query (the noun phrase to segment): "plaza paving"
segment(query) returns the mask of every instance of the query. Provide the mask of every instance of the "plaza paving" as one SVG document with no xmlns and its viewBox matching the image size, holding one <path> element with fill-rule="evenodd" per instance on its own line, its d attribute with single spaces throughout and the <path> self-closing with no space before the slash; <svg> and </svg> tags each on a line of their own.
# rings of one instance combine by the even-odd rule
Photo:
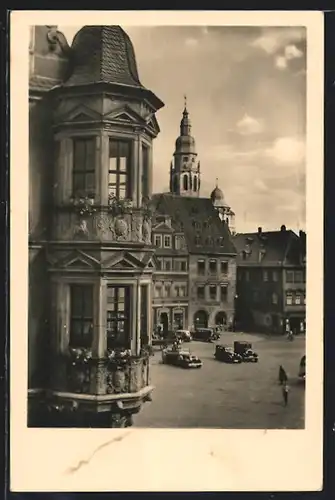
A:
<svg viewBox="0 0 335 500">
<path fill-rule="evenodd" d="M 161 352 L 157 350 L 151 360 L 151 382 L 155 387 L 153 394 L 153 401 L 144 405 L 140 413 L 134 416 L 134 427 L 206 428 L 247 429 L 298 429 L 304 427 L 304 405 L 305 391 L 304 386 L 298 379 L 299 362 L 305 351 L 305 337 L 298 337 L 292 342 L 287 341 L 285 337 L 270 337 L 259 335 L 235 333 L 226 333 L 221 336 L 220 343 L 233 344 L 233 340 L 246 340 L 252 342 L 254 350 L 259 354 L 259 363 L 228 364 L 216 361 L 214 355 L 215 344 L 194 341 L 184 345 L 203 360 L 203 367 L 198 370 L 187 370 L 161 363 Z M 278 382 L 278 371 L 281 363 L 288 374 L 290 389 L 288 406 L 284 408 L 281 387 Z"/>
</svg>

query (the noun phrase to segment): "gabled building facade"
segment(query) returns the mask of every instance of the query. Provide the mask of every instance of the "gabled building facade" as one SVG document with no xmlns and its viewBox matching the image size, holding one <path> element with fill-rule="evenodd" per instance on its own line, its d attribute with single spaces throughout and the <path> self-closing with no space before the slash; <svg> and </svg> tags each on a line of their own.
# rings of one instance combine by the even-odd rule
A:
<svg viewBox="0 0 335 500">
<path fill-rule="evenodd" d="M 155 255 L 155 266 L 153 290 L 153 325 L 161 325 L 162 332 L 166 332 L 173 329 L 186 328 L 188 324 L 189 298 L 189 258 L 185 238 L 181 224 L 168 215 L 160 215 L 156 214 L 153 224 L 152 234 L 153 238 L 153 244 L 156 250 Z"/>
<path fill-rule="evenodd" d="M 289 326 L 294 333 L 305 331 L 306 298 L 306 234 L 302 231 L 297 234 L 283 226 L 279 231 L 263 232 L 260 227 L 256 233 L 237 234 L 234 238 L 234 244 L 237 250 L 237 288 L 236 317 L 239 328 L 251 331 L 264 331 L 274 333 L 284 333 Z"/>
<path fill-rule="evenodd" d="M 39 426 L 48 414 L 49 421 L 84 426 L 130 426 L 132 414 L 137 412 L 152 390 L 149 378 L 149 360 L 143 349 L 151 342 L 151 298 L 154 249 L 151 243 L 152 140 L 160 133 L 155 114 L 163 105 L 162 101 L 142 85 L 139 79 L 133 46 L 126 32 L 119 26 L 85 26 L 75 35 L 71 48 L 67 44 L 64 36 L 53 27 L 34 27 L 31 40 L 30 107 L 30 226 L 29 235 L 30 272 L 29 315 L 29 396 L 31 425 L 39 418 Z"/>
<path fill-rule="evenodd" d="M 219 325 L 234 325 L 235 288 L 236 284 L 236 251 L 232 241 L 234 214 L 224 198 L 222 191 L 216 186 L 209 198 L 200 197 L 201 176 L 200 163 L 197 156 L 195 139 L 191 134 L 191 123 L 189 113 L 185 106 L 180 126 L 180 134 L 176 141 L 173 161 L 170 168 L 170 193 L 157 194 L 153 196 L 157 212 L 156 221 L 164 220 L 164 224 L 159 223 L 153 227 L 153 243 L 156 249 L 156 267 L 154 275 L 154 326 L 160 324 L 166 330 L 182 327 L 186 329 Z"/>
</svg>

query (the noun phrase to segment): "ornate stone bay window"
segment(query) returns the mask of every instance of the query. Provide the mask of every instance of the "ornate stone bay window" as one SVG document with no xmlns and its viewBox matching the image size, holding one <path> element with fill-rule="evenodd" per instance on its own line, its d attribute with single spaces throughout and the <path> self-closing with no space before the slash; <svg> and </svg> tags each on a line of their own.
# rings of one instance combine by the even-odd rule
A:
<svg viewBox="0 0 335 500">
<path fill-rule="evenodd" d="M 151 224 L 152 140 L 160 132 L 154 113 L 164 105 L 152 92 L 143 87 L 138 78 L 135 57 L 130 39 L 119 26 L 86 26 L 77 33 L 71 46 L 73 69 L 69 79 L 50 92 L 53 105 L 55 150 L 53 223 L 46 251 L 51 291 L 51 366 L 47 406 L 53 422 L 62 425 L 95 426 L 118 426 L 131 425 L 131 415 L 139 411 L 142 403 L 150 399 L 149 356 L 151 340 L 151 295 L 154 248 L 151 243 Z"/>
</svg>

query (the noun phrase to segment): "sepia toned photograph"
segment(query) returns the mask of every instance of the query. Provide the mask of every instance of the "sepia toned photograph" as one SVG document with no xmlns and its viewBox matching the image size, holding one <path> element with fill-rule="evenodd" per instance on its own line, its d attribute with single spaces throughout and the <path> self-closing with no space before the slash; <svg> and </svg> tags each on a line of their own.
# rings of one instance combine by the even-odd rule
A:
<svg viewBox="0 0 335 500">
<path fill-rule="evenodd" d="M 64 27 L 39 25 L 30 27 L 29 112 L 29 353 L 28 426 L 38 427 L 111 427 L 304 429 L 306 306 L 306 230 L 305 197 L 306 85 L 306 31 L 305 27 L 156 26 L 126 27 L 114 25 Z"/>
<path fill-rule="evenodd" d="M 322 486 L 323 288 L 323 15 L 315 12 L 93 11 L 19 11 L 11 15 L 11 388 L 11 490 L 19 492 L 188 491 L 314 491 Z M 172 464 L 181 474 L 165 474 Z"/>
</svg>

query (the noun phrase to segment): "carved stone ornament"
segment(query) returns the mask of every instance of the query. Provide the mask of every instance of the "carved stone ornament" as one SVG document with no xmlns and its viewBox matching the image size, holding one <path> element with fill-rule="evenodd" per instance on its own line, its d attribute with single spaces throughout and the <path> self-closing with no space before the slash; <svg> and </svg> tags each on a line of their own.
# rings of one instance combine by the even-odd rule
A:
<svg viewBox="0 0 335 500">
<path fill-rule="evenodd" d="M 74 227 L 74 236 L 88 236 L 89 233 L 87 225 L 87 220 L 82 218 L 80 218 Z"/>
<path fill-rule="evenodd" d="M 54 27 L 48 31 L 47 35 L 47 39 L 49 43 L 50 47 L 51 50 L 55 50 L 58 44 L 64 54 L 68 54 L 68 56 L 71 52 L 71 47 L 70 47 L 66 38 L 63 33 L 59 31 Z"/>
<path fill-rule="evenodd" d="M 109 222 L 110 224 L 109 218 L 105 215 L 100 215 L 95 218 L 96 228 L 103 233 L 107 233 L 109 230 Z"/>
<path fill-rule="evenodd" d="M 132 219 L 132 241 L 139 242 L 143 241 L 142 228 L 143 223 L 142 218 L 141 216 L 133 216 Z"/>
<path fill-rule="evenodd" d="M 127 221 L 123 218 L 116 218 L 114 224 L 114 229 L 117 239 L 121 239 L 123 240 L 127 238 L 128 232 L 128 225 Z"/>
<path fill-rule="evenodd" d="M 143 234 L 144 242 L 149 245 L 151 244 L 151 221 L 147 218 L 146 218 L 143 223 Z"/>
</svg>

